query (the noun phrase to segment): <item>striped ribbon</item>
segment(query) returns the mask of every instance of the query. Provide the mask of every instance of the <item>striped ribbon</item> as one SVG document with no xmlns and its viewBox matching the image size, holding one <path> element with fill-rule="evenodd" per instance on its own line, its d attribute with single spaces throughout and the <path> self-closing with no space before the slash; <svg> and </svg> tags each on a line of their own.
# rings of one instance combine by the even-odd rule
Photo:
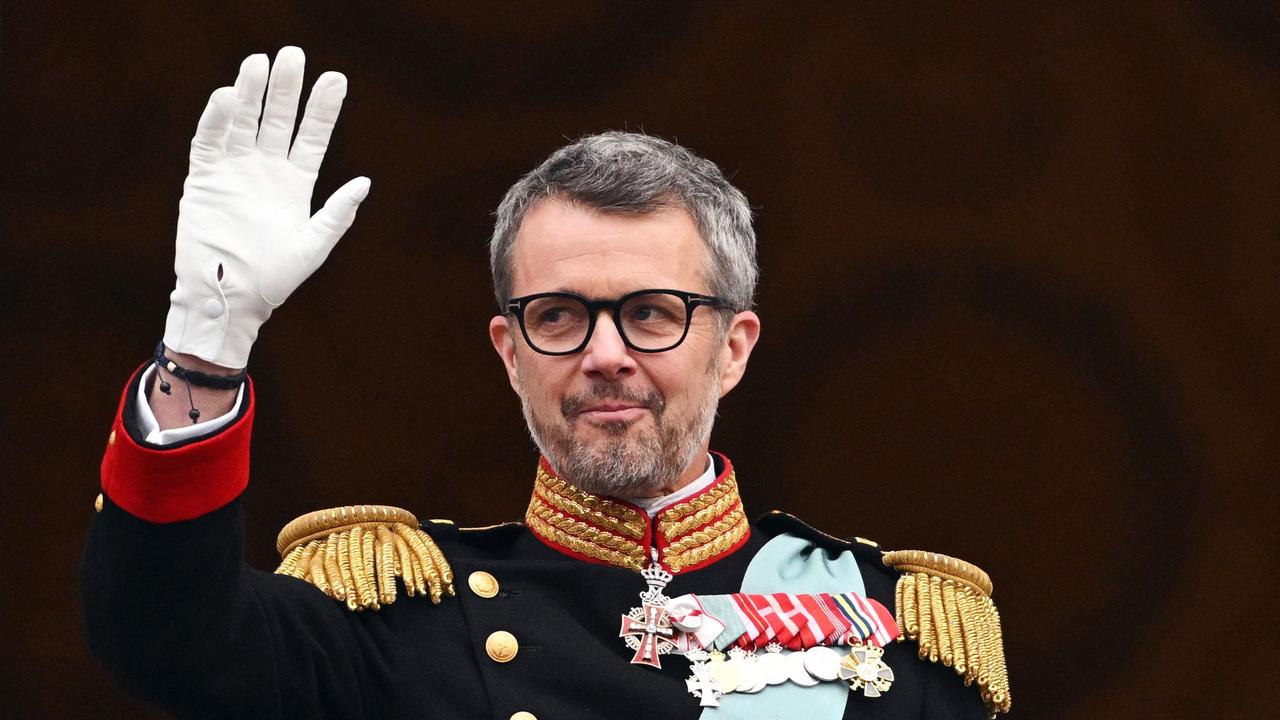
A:
<svg viewBox="0 0 1280 720">
<path fill-rule="evenodd" d="M 890 610 L 876 600 L 853 593 L 831 594 L 752 594 L 738 593 L 729 595 L 683 595 L 668 602 L 668 613 L 679 632 L 674 640 L 680 651 L 710 648 L 720 650 L 735 646 L 747 649 L 760 649 L 775 642 L 791 650 L 800 650 L 817 646 L 850 645 L 857 643 L 884 646 L 899 634 Z"/>
</svg>

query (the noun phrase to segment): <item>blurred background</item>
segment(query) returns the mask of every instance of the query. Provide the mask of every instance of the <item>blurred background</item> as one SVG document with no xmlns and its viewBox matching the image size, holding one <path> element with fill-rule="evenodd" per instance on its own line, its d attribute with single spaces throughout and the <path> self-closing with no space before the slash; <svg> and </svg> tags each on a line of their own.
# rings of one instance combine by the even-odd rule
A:
<svg viewBox="0 0 1280 720">
<path fill-rule="evenodd" d="M 344 503 L 388 503 L 473 526 L 522 517 L 537 457 L 485 330 L 493 309 L 485 255 L 492 210 L 509 184 L 569 138 L 606 129 L 642 130 L 684 143 L 721 165 L 757 208 L 762 276 L 758 300 L 764 331 L 744 383 L 723 402 L 713 444 L 736 462 L 749 515 L 781 507 L 834 534 L 872 537 L 888 548 L 934 549 L 972 561 L 991 573 L 1005 629 L 1016 718 L 1254 716 L 1277 704 L 1270 597 L 1274 586 L 1280 292 L 1280 11 L 1273 3 L 969 4 L 609 3 L 418 3 L 7 3 L 0 14 L 3 252 L 0 262 L 0 348 L 6 384 L 0 415 L 2 542 L 0 688 L 6 716 L 54 718 L 163 717 L 135 701 L 86 653 L 75 578 L 107 432 L 123 383 L 161 337 L 172 278 L 172 241 L 191 133 L 212 89 L 232 82 L 242 57 L 296 43 L 308 53 L 308 85 L 325 68 L 346 72 L 351 88 L 316 190 L 317 202 L 357 173 L 375 181 L 355 225 L 320 271 L 266 324 L 251 361 L 260 401 L 247 506 L 249 562 L 271 569 L 276 531 L 297 513 Z"/>
</svg>

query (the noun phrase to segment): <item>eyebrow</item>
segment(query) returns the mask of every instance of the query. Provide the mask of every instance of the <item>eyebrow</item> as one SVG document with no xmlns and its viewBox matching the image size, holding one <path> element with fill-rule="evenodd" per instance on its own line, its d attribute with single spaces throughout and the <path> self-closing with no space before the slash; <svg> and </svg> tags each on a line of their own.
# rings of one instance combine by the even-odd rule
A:
<svg viewBox="0 0 1280 720">
<path fill-rule="evenodd" d="M 592 301 L 599 300 L 604 298 L 593 296 L 581 290 L 566 286 L 559 286 L 556 289 L 538 292 L 547 292 L 566 293 L 576 295 Z M 615 299 L 628 293 L 624 292 L 610 299 Z"/>
</svg>

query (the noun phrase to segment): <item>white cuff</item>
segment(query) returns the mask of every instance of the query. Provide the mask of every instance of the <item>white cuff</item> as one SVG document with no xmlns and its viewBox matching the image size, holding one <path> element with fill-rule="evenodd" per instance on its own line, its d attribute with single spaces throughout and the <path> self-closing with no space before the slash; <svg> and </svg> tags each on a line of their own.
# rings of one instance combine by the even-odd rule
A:
<svg viewBox="0 0 1280 720">
<path fill-rule="evenodd" d="M 139 383 L 139 389 L 135 399 L 135 404 L 139 430 L 144 436 L 145 441 L 153 444 L 164 445 L 212 434 L 230 424 L 235 418 L 243 401 L 244 385 L 240 385 L 235 402 L 229 412 L 216 418 L 186 426 L 161 430 L 144 391 L 156 369 L 152 363 L 144 372 Z"/>
</svg>

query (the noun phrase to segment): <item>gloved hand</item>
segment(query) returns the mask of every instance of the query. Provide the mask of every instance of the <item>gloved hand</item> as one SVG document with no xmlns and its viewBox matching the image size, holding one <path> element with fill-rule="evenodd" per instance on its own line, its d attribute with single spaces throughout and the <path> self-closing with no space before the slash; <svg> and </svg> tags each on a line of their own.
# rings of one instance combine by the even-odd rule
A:
<svg viewBox="0 0 1280 720">
<path fill-rule="evenodd" d="M 172 293 L 163 342 L 172 351 L 191 354 L 229 369 L 244 368 L 261 324 L 324 260 L 351 223 L 371 184 L 368 178 L 358 176 L 338 189 L 313 217 L 310 210 L 314 184 L 346 91 L 346 78 L 339 72 L 324 72 L 314 84 L 295 142 L 289 147 L 301 90 L 305 59 L 302 50 L 289 46 L 279 51 L 268 82 L 268 58 L 261 53 L 244 59 L 234 87 L 219 88 L 211 96 L 192 141 L 189 172 L 179 207 L 175 260 L 176 286 Z"/>
</svg>

